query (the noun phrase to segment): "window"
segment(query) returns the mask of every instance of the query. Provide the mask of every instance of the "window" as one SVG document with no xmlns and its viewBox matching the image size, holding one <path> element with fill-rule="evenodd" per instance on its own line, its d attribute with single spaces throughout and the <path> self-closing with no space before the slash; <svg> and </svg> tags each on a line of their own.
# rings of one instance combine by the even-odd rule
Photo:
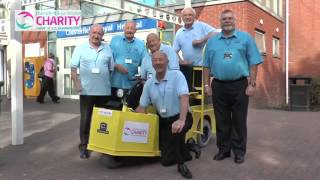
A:
<svg viewBox="0 0 320 180">
<path fill-rule="evenodd" d="M 83 1 L 81 4 L 81 13 L 83 18 L 95 17 L 96 16 L 101 16 L 109 14 L 116 14 L 121 12 L 118 10 L 113 9 L 105 7 L 99 5 L 93 4 Z M 117 1 L 108 1 L 108 4 L 105 5 L 116 6 L 118 6 L 117 2 L 118 4 L 119 2 Z"/>
<path fill-rule="evenodd" d="M 278 0 L 274 0 L 273 4 L 273 8 L 272 8 L 274 12 L 278 15 L 282 16 L 282 1 Z"/>
<path fill-rule="evenodd" d="M 6 27 L 6 23 L 5 19 L 0 19 L 0 33 L 6 33 L 6 29 L 4 28 Z"/>
<path fill-rule="evenodd" d="M 174 6 L 180 5 L 184 5 L 185 1 L 184 3 L 184 0 L 158 0 L 159 2 L 159 6 L 165 6 L 176 5 Z"/>
<path fill-rule="evenodd" d="M 157 4 L 156 0 L 133 0 L 133 1 L 144 4 L 145 5 L 152 6 L 152 7 L 156 6 L 156 2 Z"/>
<path fill-rule="evenodd" d="M 260 52 L 260 53 L 265 55 L 266 53 L 265 37 L 265 33 L 264 32 L 258 31 L 256 29 L 255 34 L 255 40 L 258 48 Z"/>
<path fill-rule="evenodd" d="M 5 19 L 6 17 L 6 9 L 0 6 L 0 19 Z"/>
<path fill-rule="evenodd" d="M 252 1 L 257 4 L 257 5 L 261 7 L 269 13 L 273 13 L 271 14 L 276 15 L 280 17 L 283 17 L 282 6 L 283 8 L 283 1 L 281 0 L 250 0 Z M 201 1 L 199 0 L 191 0 L 194 1 Z"/>
<path fill-rule="evenodd" d="M 266 0 L 265 2 L 265 6 L 269 9 L 274 13 L 277 15 L 282 16 L 282 9 L 281 11 L 282 5 L 282 1 L 280 0 Z"/>
<path fill-rule="evenodd" d="M 173 38 L 174 34 L 172 29 L 168 29 L 170 30 L 163 30 L 162 33 L 162 39 L 161 39 L 163 43 L 170 45 L 172 45 L 174 37 Z"/>
<path fill-rule="evenodd" d="M 273 57 L 275 57 L 279 58 L 280 56 L 280 42 L 279 38 L 273 37 L 273 41 L 272 39 L 273 45 Z"/>
<path fill-rule="evenodd" d="M 74 85 L 74 84 L 71 78 L 71 75 L 69 74 L 64 74 L 64 95 L 78 95 L 78 93 L 74 87 L 73 89 Z"/>
<path fill-rule="evenodd" d="M 48 32 L 48 36 L 47 45 L 48 47 L 47 52 L 48 50 L 47 54 L 52 53 L 56 58 L 56 32 Z M 59 62 L 57 58 L 56 59 L 57 64 L 59 64 Z"/>
<path fill-rule="evenodd" d="M 70 65 L 72 56 L 75 46 L 67 46 L 69 47 L 64 47 L 64 66 L 65 70 L 66 68 L 70 68 Z"/>
<path fill-rule="evenodd" d="M 50 31 L 52 32 L 48 32 L 48 41 L 55 41 L 57 38 L 56 31 Z"/>
<path fill-rule="evenodd" d="M 271 7 L 271 0 L 266 0 L 265 3 L 266 3 L 266 7 L 269 8 Z"/>
</svg>

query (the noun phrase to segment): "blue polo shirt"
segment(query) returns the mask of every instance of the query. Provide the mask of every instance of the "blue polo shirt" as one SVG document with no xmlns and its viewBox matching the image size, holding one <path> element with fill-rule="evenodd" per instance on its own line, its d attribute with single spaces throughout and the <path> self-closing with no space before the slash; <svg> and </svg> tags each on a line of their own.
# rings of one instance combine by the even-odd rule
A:
<svg viewBox="0 0 320 180">
<path fill-rule="evenodd" d="M 248 77 L 250 74 L 250 66 L 259 64 L 263 62 L 263 60 L 254 40 L 248 33 L 236 30 L 235 30 L 232 36 L 227 38 L 223 36 L 222 32 L 215 36 L 210 38 L 207 43 L 204 54 L 204 66 L 209 68 L 212 75 L 216 78 L 220 80 L 234 80 L 238 79 L 242 77 Z"/>
<path fill-rule="evenodd" d="M 183 60 L 192 61 L 193 66 L 202 66 L 203 64 L 202 57 L 204 44 L 203 46 L 198 46 L 196 47 L 192 45 L 192 41 L 201 39 L 209 33 L 215 30 L 214 28 L 207 24 L 203 22 L 197 21 L 198 22 L 194 22 L 191 28 L 187 29 L 184 27 L 182 27 L 177 31 L 175 39 L 173 43 L 173 49 L 177 52 L 182 51 Z"/>
<path fill-rule="evenodd" d="M 113 57 L 112 52 L 108 44 L 101 44 L 98 50 L 95 49 L 90 46 L 89 41 L 77 46 L 74 50 L 71 61 L 71 68 L 79 68 L 80 79 L 83 90 L 79 93 L 82 95 L 111 95 L 110 71 L 113 71 L 114 65 Z M 98 68 L 98 72 L 93 73 L 93 70 L 97 71 Z"/>
<path fill-rule="evenodd" d="M 140 106 L 146 107 L 152 103 L 156 108 L 161 117 L 165 118 L 166 117 L 170 117 L 176 115 L 180 113 L 180 95 L 184 95 L 189 93 L 187 83 L 185 78 L 183 74 L 178 70 L 168 70 L 163 80 L 159 81 L 154 76 L 150 79 L 146 81 L 140 100 Z M 166 112 L 163 112 L 162 109 L 165 109 Z"/>
<path fill-rule="evenodd" d="M 160 51 L 164 52 L 167 56 L 169 61 L 168 65 L 168 69 L 171 70 L 178 70 L 180 69 L 179 64 L 179 60 L 175 51 L 170 46 L 163 44 L 161 44 L 160 47 Z M 143 79 L 148 79 L 155 75 L 155 71 L 152 65 L 152 61 L 151 56 L 149 53 L 146 53 L 146 54 L 142 61 L 140 70 L 140 74 Z"/>
<path fill-rule="evenodd" d="M 133 79 L 138 72 L 138 66 L 140 66 L 143 58 L 146 52 L 145 46 L 143 41 L 136 38 L 135 38 L 131 41 L 127 40 L 124 35 L 117 35 L 112 38 L 110 45 L 111 48 L 113 53 L 113 57 L 115 62 L 115 64 L 120 64 L 127 68 L 129 72 L 126 74 L 120 73 L 119 71 L 115 70 L 112 74 L 111 82 L 112 86 L 113 87 L 126 89 L 130 89 L 135 83 L 136 82 L 129 79 Z"/>
</svg>

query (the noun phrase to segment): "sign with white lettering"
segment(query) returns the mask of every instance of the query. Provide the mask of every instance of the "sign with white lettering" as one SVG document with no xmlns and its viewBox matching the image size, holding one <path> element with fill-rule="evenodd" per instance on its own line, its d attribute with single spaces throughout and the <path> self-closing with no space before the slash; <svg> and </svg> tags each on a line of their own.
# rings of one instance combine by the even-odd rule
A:
<svg viewBox="0 0 320 180">
<path fill-rule="evenodd" d="M 81 36 L 87 36 L 89 32 L 90 28 L 91 25 L 83 25 L 80 30 L 76 30 L 58 31 L 57 34 L 57 38 L 63 38 Z M 106 22 L 99 25 L 102 25 L 105 33 L 122 32 L 126 21 L 118 21 L 114 22 Z M 135 19 L 136 25 L 137 30 L 158 28 L 157 27 L 157 21 L 153 19 L 142 18 L 140 19 Z"/>
</svg>

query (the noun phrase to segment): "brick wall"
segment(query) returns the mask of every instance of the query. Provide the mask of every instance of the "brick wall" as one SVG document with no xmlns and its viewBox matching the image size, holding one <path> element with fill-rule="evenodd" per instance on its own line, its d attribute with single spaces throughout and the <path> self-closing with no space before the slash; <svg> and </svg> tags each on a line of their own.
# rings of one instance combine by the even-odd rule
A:
<svg viewBox="0 0 320 180">
<path fill-rule="evenodd" d="M 317 0 L 290 0 L 290 18 L 289 51 L 289 76 L 297 75 L 301 75 L 310 76 L 316 78 L 320 78 L 320 38 L 319 34 L 320 30 L 320 18 L 319 20 L 320 13 L 319 9 L 320 5 Z"/>
<path fill-rule="evenodd" d="M 250 99 L 251 106 L 258 107 L 278 107 L 284 104 L 285 100 L 285 64 L 284 62 L 285 58 L 284 44 L 285 46 L 284 26 L 283 22 L 275 18 L 250 2 L 243 2 L 229 3 L 195 8 L 199 20 L 203 21 L 217 28 L 220 28 L 219 17 L 220 14 L 223 10 L 228 9 L 234 11 L 237 21 L 236 26 L 241 30 L 249 32 L 254 38 L 254 33 L 256 29 L 264 32 L 266 40 L 266 55 L 263 56 L 264 60 L 263 64 L 259 66 L 259 69 L 257 81 L 257 92 L 255 96 Z M 272 37 L 274 36 L 280 39 L 280 58 L 274 58 L 272 55 Z M 260 24 L 260 19 L 263 19 L 263 24 Z M 276 32 L 275 28 L 279 28 L 279 32 Z"/>
<path fill-rule="evenodd" d="M 259 70 L 258 79 L 258 91 L 256 95 L 253 99 L 253 103 L 254 103 L 260 106 L 277 107 L 282 105 L 285 101 L 285 38 L 284 33 L 285 29 L 284 23 L 262 10 L 258 8 L 254 5 L 250 3 L 246 3 L 247 12 L 245 13 L 247 18 L 246 29 L 250 34 L 254 34 L 254 30 L 259 30 L 265 32 L 266 44 L 266 55 L 262 57 L 264 58 L 264 63 L 260 66 Z M 273 45 L 272 42 L 273 37 L 280 38 L 280 58 L 274 58 L 272 54 Z M 260 20 L 263 20 L 263 24 L 260 23 Z M 279 31 L 275 31 L 278 27 Z"/>
</svg>

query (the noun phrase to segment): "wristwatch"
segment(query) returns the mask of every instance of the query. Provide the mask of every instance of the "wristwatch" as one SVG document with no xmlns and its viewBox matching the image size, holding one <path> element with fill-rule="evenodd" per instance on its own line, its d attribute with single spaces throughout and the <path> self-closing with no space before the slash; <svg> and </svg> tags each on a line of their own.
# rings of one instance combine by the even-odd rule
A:
<svg viewBox="0 0 320 180">
<path fill-rule="evenodd" d="M 250 84 L 252 87 L 256 87 L 256 82 L 250 82 Z"/>
</svg>

